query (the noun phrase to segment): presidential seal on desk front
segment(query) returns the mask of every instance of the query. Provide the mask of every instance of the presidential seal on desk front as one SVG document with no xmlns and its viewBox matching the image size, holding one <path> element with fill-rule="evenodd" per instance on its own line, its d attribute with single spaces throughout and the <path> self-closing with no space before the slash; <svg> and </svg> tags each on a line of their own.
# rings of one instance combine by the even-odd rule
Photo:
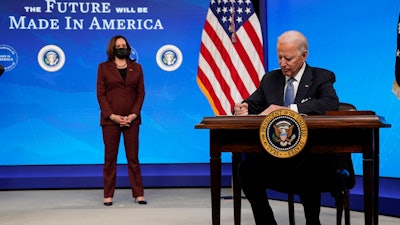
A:
<svg viewBox="0 0 400 225">
<path fill-rule="evenodd" d="M 261 124 L 259 132 L 260 140 L 265 150 L 270 154 L 278 158 L 289 158 L 294 156 L 300 153 L 303 149 L 306 144 L 308 135 L 308 130 L 305 121 L 301 115 L 289 109 L 281 109 L 272 112 L 265 117 Z"/>
</svg>

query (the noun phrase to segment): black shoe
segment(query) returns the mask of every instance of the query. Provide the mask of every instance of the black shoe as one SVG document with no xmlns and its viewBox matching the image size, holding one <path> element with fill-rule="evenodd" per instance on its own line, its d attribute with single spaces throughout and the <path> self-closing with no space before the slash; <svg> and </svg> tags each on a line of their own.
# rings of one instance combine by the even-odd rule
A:
<svg viewBox="0 0 400 225">
<path fill-rule="evenodd" d="M 112 206 L 113 202 L 104 202 L 104 206 Z"/>
<path fill-rule="evenodd" d="M 139 204 L 146 205 L 147 203 L 147 201 L 143 200 L 139 200 L 135 199 L 135 202 Z"/>
</svg>

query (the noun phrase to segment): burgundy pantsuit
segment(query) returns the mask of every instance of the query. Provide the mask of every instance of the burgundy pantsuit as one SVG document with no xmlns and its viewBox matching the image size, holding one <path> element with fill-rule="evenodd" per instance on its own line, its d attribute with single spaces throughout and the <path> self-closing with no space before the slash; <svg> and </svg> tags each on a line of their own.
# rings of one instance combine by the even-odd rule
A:
<svg viewBox="0 0 400 225">
<path fill-rule="evenodd" d="M 129 179 L 132 190 L 132 196 L 135 198 L 144 195 L 140 168 L 138 156 L 138 140 L 139 124 L 133 124 L 132 126 L 120 128 L 119 126 L 102 126 L 104 144 L 105 148 L 105 156 L 103 172 L 104 182 L 104 197 L 113 197 L 114 192 L 115 188 L 116 178 L 116 162 L 120 140 L 121 132 L 122 132 L 124 142 L 126 158 L 127 158 Z"/>
<path fill-rule="evenodd" d="M 141 65 L 132 61 L 128 61 L 126 71 L 126 76 L 124 80 L 114 63 L 110 61 L 99 64 L 97 79 L 97 96 L 101 111 L 100 122 L 102 128 L 105 151 L 105 156 L 103 172 L 104 182 L 104 198 L 113 197 L 115 188 L 116 178 L 116 168 L 118 151 L 121 135 L 123 136 L 125 151 L 128 164 L 128 170 L 129 178 L 132 190 L 132 196 L 135 198 L 144 195 L 139 161 L 138 157 L 139 137 L 139 126 L 141 123 L 140 111 L 144 100 L 144 87 L 143 74 Z M 121 127 L 110 119 L 110 115 L 114 114 L 122 116 L 127 116 L 134 113 L 139 117 L 132 121 L 129 127 Z"/>
</svg>

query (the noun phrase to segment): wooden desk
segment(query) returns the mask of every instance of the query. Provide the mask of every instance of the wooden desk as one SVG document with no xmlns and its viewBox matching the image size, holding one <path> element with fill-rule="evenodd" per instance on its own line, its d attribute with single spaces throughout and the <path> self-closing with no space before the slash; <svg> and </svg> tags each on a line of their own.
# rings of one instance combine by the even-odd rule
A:
<svg viewBox="0 0 400 225">
<path fill-rule="evenodd" d="M 379 186 L 378 182 L 379 176 L 379 129 L 392 126 L 386 123 L 383 118 L 370 111 L 354 111 L 356 112 L 336 113 L 331 113 L 321 116 L 304 116 L 308 128 L 309 134 L 307 142 L 307 152 L 329 153 L 338 152 L 362 153 L 363 157 L 364 205 L 365 225 L 378 224 L 378 214 Z M 259 116 L 220 116 L 216 117 L 204 117 L 200 124 L 195 126 L 196 129 L 210 129 L 210 159 L 212 210 L 212 225 L 220 225 L 221 187 L 221 152 L 232 152 L 232 169 L 234 209 L 234 215 L 235 225 L 240 225 L 241 192 L 236 171 L 237 165 L 241 159 L 241 153 L 261 152 L 265 151 L 260 142 L 259 135 L 259 127 L 265 117 Z"/>
</svg>

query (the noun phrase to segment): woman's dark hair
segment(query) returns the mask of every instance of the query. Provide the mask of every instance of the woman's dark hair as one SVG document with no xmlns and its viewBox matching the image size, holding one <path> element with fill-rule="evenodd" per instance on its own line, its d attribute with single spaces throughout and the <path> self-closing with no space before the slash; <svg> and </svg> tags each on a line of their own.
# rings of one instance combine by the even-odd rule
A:
<svg viewBox="0 0 400 225">
<path fill-rule="evenodd" d="M 124 36 L 120 35 L 115 35 L 117 36 L 112 37 L 109 42 L 107 48 L 106 52 L 107 56 L 107 61 L 113 61 L 115 58 L 114 51 L 116 40 L 121 38 L 125 40 L 128 52 L 131 52 L 131 48 L 128 41 L 127 40 Z M 130 56 L 127 56 L 126 60 L 130 60 Z"/>
</svg>

